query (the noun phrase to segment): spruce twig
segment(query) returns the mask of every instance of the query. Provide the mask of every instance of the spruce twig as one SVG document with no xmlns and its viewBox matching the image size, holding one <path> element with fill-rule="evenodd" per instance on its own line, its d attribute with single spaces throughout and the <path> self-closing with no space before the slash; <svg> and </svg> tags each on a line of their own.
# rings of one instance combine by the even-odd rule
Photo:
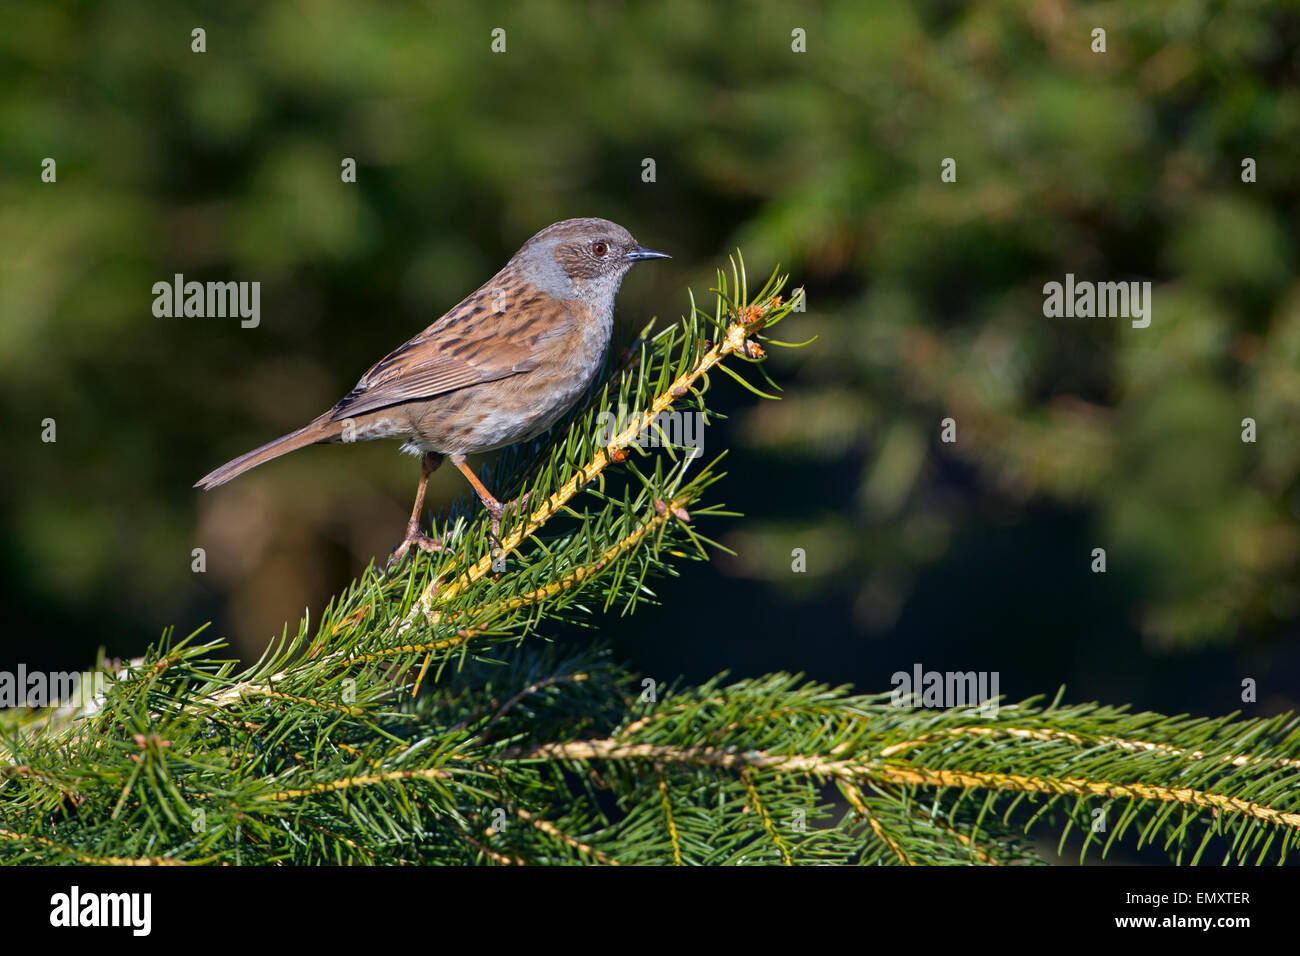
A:
<svg viewBox="0 0 1300 956">
<path fill-rule="evenodd" d="M 107 688 L 92 704 L 0 720 L 0 862 L 136 865 L 193 863 L 530 864 L 745 863 L 1000 864 L 1038 861 L 1023 832 L 1048 827 L 1085 834 L 1080 852 L 1156 844 L 1178 861 L 1282 862 L 1300 841 L 1300 724 L 1291 716 L 1265 721 L 1175 719 L 1090 705 L 1003 704 L 992 717 L 970 709 L 917 710 L 784 675 L 645 693 L 638 677 L 615 665 L 604 651 L 545 642 L 556 626 L 589 624 L 592 607 L 631 612 L 653 596 L 653 580 L 717 547 L 701 529 L 728 512 L 708 501 L 720 459 L 697 464 L 662 415 L 689 413 L 707 421 L 710 374 L 722 370 L 762 397 L 774 393 L 742 374 L 762 370 L 768 330 L 792 311 L 777 274 L 751 296 L 738 259 L 717 281 L 712 310 L 692 305 L 681 323 L 644 333 L 588 403 L 532 446 L 503 454 L 492 487 L 530 494 L 528 512 L 508 518 L 497 549 L 481 511 L 453 515 L 444 531 L 453 548 L 413 560 L 392 576 L 370 569 L 327 608 L 320 623 L 285 633 L 249 668 L 217 657 L 221 643 L 166 635 L 141 658 L 104 669 Z M 616 407 L 630 410 L 611 430 L 600 414 Z M 1097 809 L 1109 820 L 1103 832 L 1093 826 Z"/>
</svg>

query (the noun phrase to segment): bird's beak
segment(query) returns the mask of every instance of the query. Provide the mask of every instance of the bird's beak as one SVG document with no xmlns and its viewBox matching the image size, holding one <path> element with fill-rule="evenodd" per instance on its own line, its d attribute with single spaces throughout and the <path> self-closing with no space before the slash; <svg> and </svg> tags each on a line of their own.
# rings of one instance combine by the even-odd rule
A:
<svg viewBox="0 0 1300 956">
<path fill-rule="evenodd" d="M 668 259 L 672 257 L 665 253 L 644 248 L 638 245 L 631 250 L 626 254 L 625 258 L 631 261 L 638 261 L 656 259 Z"/>
</svg>

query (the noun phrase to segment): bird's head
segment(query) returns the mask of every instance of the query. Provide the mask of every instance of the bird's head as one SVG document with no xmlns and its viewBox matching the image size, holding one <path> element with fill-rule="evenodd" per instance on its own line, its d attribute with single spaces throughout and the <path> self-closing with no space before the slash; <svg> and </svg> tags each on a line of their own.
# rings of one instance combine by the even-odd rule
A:
<svg viewBox="0 0 1300 956">
<path fill-rule="evenodd" d="M 527 265 L 532 280 L 545 291 L 562 298 L 581 298 L 596 306 L 611 305 L 624 275 L 637 262 L 653 259 L 670 258 L 667 254 L 642 247 L 624 227 L 608 220 L 597 218 L 582 218 L 558 222 L 539 232 L 528 241 L 515 257 Z"/>
</svg>

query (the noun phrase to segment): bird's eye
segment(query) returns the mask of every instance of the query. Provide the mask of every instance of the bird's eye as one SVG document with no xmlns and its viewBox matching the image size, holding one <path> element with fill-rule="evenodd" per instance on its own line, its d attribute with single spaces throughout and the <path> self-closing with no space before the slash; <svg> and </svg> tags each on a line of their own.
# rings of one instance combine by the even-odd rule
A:
<svg viewBox="0 0 1300 956">
<path fill-rule="evenodd" d="M 608 251 L 607 243 L 598 241 L 593 243 L 591 249 L 593 254 L 598 257 L 602 257 L 606 255 Z"/>
</svg>

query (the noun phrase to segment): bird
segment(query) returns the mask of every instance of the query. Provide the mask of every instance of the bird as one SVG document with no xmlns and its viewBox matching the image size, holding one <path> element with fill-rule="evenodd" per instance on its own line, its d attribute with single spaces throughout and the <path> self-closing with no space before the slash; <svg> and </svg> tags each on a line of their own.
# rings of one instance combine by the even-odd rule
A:
<svg viewBox="0 0 1300 956">
<path fill-rule="evenodd" d="M 612 336 L 614 302 L 625 274 L 638 262 L 672 257 L 640 245 L 626 228 L 603 218 L 578 218 L 557 222 L 532 235 L 497 274 L 426 328 L 373 365 L 335 406 L 301 427 L 224 464 L 197 481 L 194 487 L 210 490 L 261 464 L 309 445 L 380 439 L 401 439 L 401 451 L 421 457 L 421 474 L 405 536 L 389 558 L 389 567 L 401 561 L 412 547 L 428 553 L 442 550 L 442 541 L 419 530 L 427 482 L 446 457 L 463 473 L 490 516 L 493 539 L 498 539 L 501 519 L 508 508 L 527 501 L 500 503 L 471 469 L 465 456 L 514 445 L 540 435 L 572 408 L 591 385 L 602 366 Z"/>
</svg>

